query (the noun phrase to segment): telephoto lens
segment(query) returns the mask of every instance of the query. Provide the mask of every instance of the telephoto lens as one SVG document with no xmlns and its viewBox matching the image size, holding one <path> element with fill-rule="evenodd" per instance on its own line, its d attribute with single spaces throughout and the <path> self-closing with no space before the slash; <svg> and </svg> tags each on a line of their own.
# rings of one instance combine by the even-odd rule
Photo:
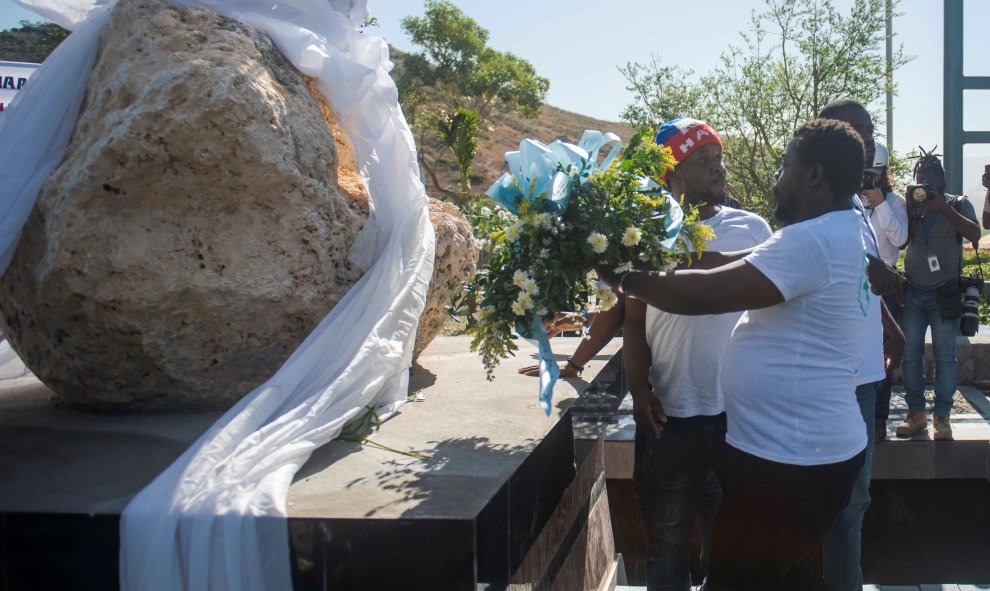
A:
<svg viewBox="0 0 990 591">
<path fill-rule="evenodd" d="M 963 312 L 960 323 L 960 331 L 963 336 L 971 337 L 975 335 L 978 329 L 979 321 L 979 310 L 980 298 L 984 282 L 980 277 L 962 277 L 960 280 L 960 290 L 962 293 Z"/>
</svg>

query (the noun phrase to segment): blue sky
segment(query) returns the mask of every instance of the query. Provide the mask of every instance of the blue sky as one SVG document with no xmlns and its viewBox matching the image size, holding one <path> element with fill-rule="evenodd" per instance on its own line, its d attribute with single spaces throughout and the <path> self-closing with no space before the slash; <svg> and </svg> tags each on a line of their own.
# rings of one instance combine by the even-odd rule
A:
<svg viewBox="0 0 990 591">
<path fill-rule="evenodd" d="M 539 0 L 526 1 L 454 0 L 456 5 L 490 31 L 490 45 L 497 49 L 510 51 L 532 62 L 540 74 L 550 79 L 549 104 L 605 120 L 618 120 L 618 114 L 631 98 L 616 67 L 630 61 L 648 61 L 653 54 L 660 55 L 664 63 L 704 73 L 719 63 L 719 56 L 730 44 L 741 45 L 740 31 L 747 26 L 751 12 L 764 6 L 763 0 L 698 0 L 691 2 L 664 0 L 614 0 L 610 2 Z M 897 42 L 903 42 L 906 53 L 917 58 L 894 75 L 900 90 L 895 98 L 894 127 L 895 150 L 902 153 L 920 144 L 927 148 L 942 143 L 942 2 L 935 0 L 902 0 L 894 26 Z M 990 76 L 990 37 L 984 31 L 990 20 L 990 0 L 965 0 L 964 26 L 965 74 Z M 402 17 L 423 12 L 421 0 L 369 0 L 370 9 L 380 25 L 370 30 L 400 49 L 414 49 L 398 25 Z M 968 130 L 990 130 L 990 91 L 966 91 L 964 125 Z M 966 147 L 965 192 L 982 203 L 979 181 L 983 162 L 990 163 L 990 145 Z M 8 0 L 0 0 L 0 30 L 16 26 L 21 19 L 35 20 L 35 16 Z M 852 0 L 835 0 L 835 5 L 844 10 L 852 4 Z"/>
</svg>

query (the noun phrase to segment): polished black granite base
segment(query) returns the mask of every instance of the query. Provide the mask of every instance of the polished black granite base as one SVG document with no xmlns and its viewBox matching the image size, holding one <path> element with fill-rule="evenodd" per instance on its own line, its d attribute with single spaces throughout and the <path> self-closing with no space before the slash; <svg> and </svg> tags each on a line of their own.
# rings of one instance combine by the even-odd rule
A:
<svg viewBox="0 0 990 591">
<path fill-rule="evenodd" d="M 537 380 L 516 374 L 518 363 L 501 368 L 494 382 L 487 382 L 477 357 L 467 351 L 468 339 L 450 338 L 430 345 L 412 374 L 410 391 L 424 393 L 427 402 L 407 404 L 374 438 L 397 447 L 429 453 L 431 460 L 418 460 L 351 442 L 336 441 L 318 450 L 300 471 L 290 490 L 288 527 L 295 590 L 444 589 L 471 591 L 506 589 L 524 566 L 536 578 L 534 588 L 549 588 L 581 542 L 577 534 L 588 529 L 592 483 L 604 480 L 601 446 L 576 459 L 570 406 L 588 383 L 580 380 L 562 381 L 555 390 L 553 413 L 548 418 L 536 403 Z M 96 416 L 51 406 L 40 385 L 19 383 L 0 388 L 0 441 L 12 444 L 0 447 L 0 591 L 86 591 L 118 589 L 119 515 L 129 498 L 188 445 L 215 417 Z M 555 345 L 564 356 L 579 342 L 566 338 Z M 571 499 L 566 519 L 560 517 L 563 498 Z M 597 373 L 609 356 L 604 356 L 588 369 Z M 29 435 L 41 429 L 47 434 L 39 441 Z M 546 536 L 547 528 L 561 531 L 557 538 Z M 585 474 L 584 465 L 596 467 L 596 474 Z M 573 486 L 579 473 L 587 485 Z M 541 547 L 541 556 L 534 558 L 532 548 Z M 122 445 L 132 453 L 115 453 Z M 121 441 L 106 441 L 108 432 Z"/>
</svg>

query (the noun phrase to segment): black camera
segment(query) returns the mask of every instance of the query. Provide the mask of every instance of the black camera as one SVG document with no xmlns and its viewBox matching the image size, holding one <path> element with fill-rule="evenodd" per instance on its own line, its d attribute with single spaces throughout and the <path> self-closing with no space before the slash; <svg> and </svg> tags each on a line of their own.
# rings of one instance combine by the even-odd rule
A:
<svg viewBox="0 0 990 591">
<path fill-rule="evenodd" d="M 865 170 L 864 174 L 862 186 L 862 190 L 868 190 L 880 188 L 880 178 L 878 174 L 869 170 Z"/>
<path fill-rule="evenodd" d="M 935 199 L 938 197 L 937 189 L 930 185 L 907 185 L 905 193 L 907 203 L 913 216 L 920 219 L 924 217 L 924 213 L 923 204 L 927 201 Z"/>
<path fill-rule="evenodd" d="M 984 287 L 984 281 L 981 277 L 975 276 L 960 277 L 958 281 L 960 291 L 962 295 L 962 306 L 963 310 L 960 322 L 960 330 L 961 334 L 968 337 L 972 337 L 976 334 L 979 323 L 979 308 L 981 295 Z"/>
</svg>

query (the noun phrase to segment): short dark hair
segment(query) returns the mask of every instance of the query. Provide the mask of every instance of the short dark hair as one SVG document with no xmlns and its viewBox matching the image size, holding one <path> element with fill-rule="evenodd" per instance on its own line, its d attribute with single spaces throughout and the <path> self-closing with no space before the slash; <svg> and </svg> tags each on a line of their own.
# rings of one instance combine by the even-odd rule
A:
<svg viewBox="0 0 990 591">
<path fill-rule="evenodd" d="M 862 103 L 850 98 L 840 98 L 832 101 L 825 105 L 818 114 L 818 118 L 823 119 L 837 119 L 839 114 L 847 111 L 851 109 L 856 109 L 868 113 L 867 109 Z"/>
<path fill-rule="evenodd" d="M 820 164 L 823 168 L 828 183 L 836 199 L 847 197 L 855 193 L 862 185 L 864 169 L 865 151 L 861 138 L 848 124 L 834 119 L 817 119 L 806 123 L 795 131 L 793 147 L 799 162 L 804 165 Z"/>
</svg>

